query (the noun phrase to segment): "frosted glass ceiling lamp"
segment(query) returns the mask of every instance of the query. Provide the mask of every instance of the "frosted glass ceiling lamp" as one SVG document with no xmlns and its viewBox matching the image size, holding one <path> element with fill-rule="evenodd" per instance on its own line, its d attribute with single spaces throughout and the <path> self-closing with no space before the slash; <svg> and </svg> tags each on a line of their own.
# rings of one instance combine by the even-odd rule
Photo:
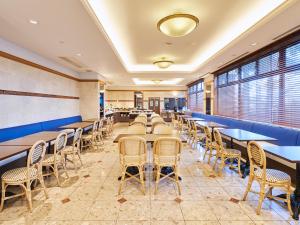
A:
<svg viewBox="0 0 300 225">
<path fill-rule="evenodd" d="M 198 18 L 192 15 L 188 14 L 174 14 L 163 18 L 158 22 L 157 26 L 159 30 L 163 33 L 168 36 L 175 37 L 179 37 L 184 36 L 192 32 L 197 26 L 199 22 Z"/>
<path fill-rule="evenodd" d="M 169 60 L 165 60 L 164 59 L 157 61 L 156 61 L 152 63 L 162 69 L 165 69 L 172 65 L 174 62 Z"/>
</svg>

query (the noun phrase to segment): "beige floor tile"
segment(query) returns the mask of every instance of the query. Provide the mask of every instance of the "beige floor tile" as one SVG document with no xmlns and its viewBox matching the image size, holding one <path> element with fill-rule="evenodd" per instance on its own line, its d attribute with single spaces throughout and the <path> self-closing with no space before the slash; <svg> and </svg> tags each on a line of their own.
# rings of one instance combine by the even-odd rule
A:
<svg viewBox="0 0 300 225">
<path fill-rule="evenodd" d="M 220 224 L 223 225 L 254 225 L 256 224 L 252 221 L 220 221 Z"/>
<path fill-rule="evenodd" d="M 203 196 L 206 200 L 221 200 L 219 201 L 229 200 L 230 198 L 230 197 L 225 191 L 222 187 L 199 187 L 199 189 L 201 192 Z"/>
<path fill-rule="evenodd" d="M 266 203 L 264 202 L 262 205 L 262 209 L 260 215 L 258 215 L 256 214 L 256 210 L 258 203 L 257 201 L 244 201 L 240 202 L 240 205 L 247 215 L 254 221 L 275 221 L 284 220 L 281 216 Z"/>
<path fill-rule="evenodd" d="M 185 221 L 185 225 L 219 225 L 221 224 L 217 221 Z"/>
<path fill-rule="evenodd" d="M 88 213 L 84 219 L 85 220 L 117 220 L 119 214 L 120 204 L 119 202 L 115 201 L 95 201 L 91 207 Z"/>
<path fill-rule="evenodd" d="M 169 221 L 151 221 L 151 225 L 184 225 L 187 224 L 183 221 L 179 221 L 171 220 Z"/>
<path fill-rule="evenodd" d="M 250 219 L 242 209 L 238 203 L 234 203 L 230 201 L 208 201 L 208 203 L 212 209 L 218 220 L 222 221 L 225 220 L 229 221 L 232 220 L 236 221 L 243 220 L 250 220 Z"/>
<path fill-rule="evenodd" d="M 73 200 L 94 200 L 97 196 L 100 190 L 100 186 L 98 185 L 92 184 L 94 185 L 83 185 L 79 187 L 70 195 L 70 199 Z"/>
<path fill-rule="evenodd" d="M 129 220 L 125 221 L 120 221 L 119 219 L 116 223 L 116 225 L 149 225 L 152 223 L 148 220 L 144 220 L 132 221 L 127 221 Z"/>
<path fill-rule="evenodd" d="M 181 205 L 174 201 L 152 201 L 151 204 L 151 221 L 163 220 L 174 221 L 180 221 L 184 220 L 183 217 L 180 206 Z"/>
<path fill-rule="evenodd" d="M 150 220 L 150 202 L 140 201 L 126 201 L 120 205 L 120 208 L 118 220 L 129 220 L 133 221 L 138 220 Z"/>
<path fill-rule="evenodd" d="M 216 221 L 217 219 L 215 215 L 212 210 L 207 201 L 183 201 L 180 205 L 184 218 L 184 220 L 201 220 L 208 221 L 208 220 L 212 221 Z"/>
</svg>

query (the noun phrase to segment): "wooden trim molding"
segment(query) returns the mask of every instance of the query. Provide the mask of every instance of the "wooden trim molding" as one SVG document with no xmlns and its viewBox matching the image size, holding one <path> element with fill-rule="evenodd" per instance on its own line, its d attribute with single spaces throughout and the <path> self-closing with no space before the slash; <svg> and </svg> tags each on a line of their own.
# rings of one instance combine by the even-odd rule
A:
<svg viewBox="0 0 300 225">
<path fill-rule="evenodd" d="M 58 71 L 47 67 L 30 61 L 14 55 L 8 53 L 3 51 L 0 51 L 0 56 L 14 61 L 22 64 L 36 68 L 50 73 L 55 75 L 59 76 L 72 80 L 79 82 L 99 82 L 102 84 L 104 84 L 104 82 L 100 80 L 96 79 L 80 79 L 64 73 Z"/>
<path fill-rule="evenodd" d="M 0 90 L 0 95 L 7 95 L 24 96 L 40 97 L 51 98 L 68 99 L 79 99 L 79 97 L 73 96 L 56 95 L 52 94 L 37 93 L 31 92 L 16 91 L 10 90 Z"/>
</svg>

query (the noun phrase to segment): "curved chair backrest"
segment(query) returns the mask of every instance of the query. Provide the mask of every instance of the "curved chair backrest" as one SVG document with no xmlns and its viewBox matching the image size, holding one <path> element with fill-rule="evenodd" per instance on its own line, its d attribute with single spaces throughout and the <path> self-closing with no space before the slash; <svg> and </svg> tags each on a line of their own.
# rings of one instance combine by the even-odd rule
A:
<svg viewBox="0 0 300 225">
<path fill-rule="evenodd" d="M 140 137 L 133 136 L 131 137 L 124 137 L 119 140 L 118 145 L 120 156 L 120 163 L 127 166 L 134 165 L 139 165 L 146 162 L 146 156 L 147 148 L 145 139 L 144 139 Z"/>
<path fill-rule="evenodd" d="M 153 133 L 155 127 L 160 124 L 165 124 L 165 122 L 159 121 L 157 122 L 152 123 L 151 129 L 151 133 Z"/>
<path fill-rule="evenodd" d="M 157 139 L 154 143 L 153 152 L 155 159 L 159 164 L 164 165 L 176 165 L 180 158 L 180 156 L 182 148 L 182 143 L 180 139 L 176 137 L 162 137 Z"/>
<path fill-rule="evenodd" d="M 99 120 L 95 120 L 97 121 L 94 121 L 93 125 L 92 132 L 96 132 L 98 130 L 99 124 Z"/>
<path fill-rule="evenodd" d="M 153 134 L 159 134 L 163 135 L 172 134 L 173 130 L 171 127 L 164 123 L 158 123 L 160 124 L 156 124 L 153 129 Z"/>
<path fill-rule="evenodd" d="M 45 156 L 46 148 L 47 145 L 45 141 L 41 140 L 39 141 L 38 141 L 33 145 L 29 151 L 28 157 L 27 160 L 27 169 L 29 170 L 30 167 L 34 167 L 39 168 L 44 157 Z"/>
<path fill-rule="evenodd" d="M 155 117 L 151 119 L 151 122 L 152 124 L 156 122 L 164 122 L 164 119 L 160 117 Z"/>
<path fill-rule="evenodd" d="M 204 128 L 205 137 L 206 135 L 206 140 L 210 140 L 208 141 L 212 142 L 212 137 L 211 132 L 208 126 L 204 126 L 203 130 Z"/>
<path fill-rule="evenodd" d="M 194 131 L 195 131 L 199 130 L 197 128 L 196 122 L 195 121 L 191 121 L 189 120 L 191 125 L 191 129 Z"/>
<path fill-rule="evenodd" d="M 75 132 L 73 140 L 73 146 L 79 147 L 80 145 L 82 135 L 83 131 L 83 130 L 82 128 L 78 128 Z"/>
<path fill-rule="evenodd" d="M 137 122 L 143 122 L 145 125 L 147 122 L 147 118 L 143 117 L 136 117 L 134 121 Z"/>
<path fill-rule="evenodd" d="M 215 149 L 221 153 L 225 150 L 224 149 L 221 135 L 218 129 L 215 128 L 213 132 L 214 136 L 214 138 L 216 145 L 216 146 L 217 149 Z"/>
<path fill-rule="evenodd" d="M 150 117 L 151 120 L 156 117 L 160 117 L 160 115 L 156 113 L 153 113 Z"/>
<path fill-rule="evenodd" d="M 146 134 L 146 127 L 144 125 L 140 124 L 135 124 L 133 125 L 128 127 L 128 133 L 131 134 L 142 134 L 142 135 Z"/>
<path fill-rule="evenodd" d="M 137 116 L 140 117 L 146 117 L 147 119 L 147 115 L 145 113 L 141 113 Z"/>
<path fill-rule="evenodd" d="M 139 124 L 145 126 L 147 125 L 143 122 L 138 122 L 134 121 L 129 125 L 131 126 Z"/>
<path fill-rule="evenodd" d="M 67 139 L 67 135 L 64 131 L 63 133 L 60 133 L 57 137 L 55 141 L 54 148 L 54 154 L 60 154 L 61 151 L 66 147 Z"/>
<path fill-rule="evenodd" d="M 247 150 L 250 163 L 250 170 L 254 171 L 254 169 L 262 169 L 262 178 L 264 179 L 266 175 L 266 156 L 264 151 L 258 143 L 254 141 L 252 141 L 248 143 Z"/>
</svg>

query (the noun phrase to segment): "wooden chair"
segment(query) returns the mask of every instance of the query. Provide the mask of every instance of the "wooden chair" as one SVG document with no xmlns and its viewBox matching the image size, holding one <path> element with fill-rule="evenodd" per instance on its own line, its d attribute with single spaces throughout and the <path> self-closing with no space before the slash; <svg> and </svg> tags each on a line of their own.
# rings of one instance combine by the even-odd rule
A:
<svg viewBox="0 0 300 225">
<path fill-rule="evenodd" d="M 154 165 L 154 175 L 156 175 L 155 195 L 157 192 L 159 182 L 167 178 L 168 178 L 176 182 L 178 189 L 179 195 L 181 195 L 181 190 L 179 182 L 179 178 L 178 165 L 182 148 L 182 143 L 180 139 L 175 137 L 159 137 L 154 143 L 153 153 Z M 162 174 L 160 170 L 164 167 L 169 167 L 174 171 L 168 174 Z M 175 179 L 172 177 L 174 175 Z"/>
<path fill-rule="evenodd" d="M 94 120 L 92 131 L 87 134 L 83 135 L 82 134 L 81 143 L 81 152 L 84 148 L 88 148 L 92 147 L 95 151 L 95 146 L 96 140 L 98 133 L 99 123 L 100 123 L 97 119 L 95 122 Z"/>
<path fill-rule="evenodd" d="M 154 125 L 153 134 L 164 135 L 172 134 L 173 131 L 171 127 L 164 123 L 159 123 L 158 125 L 157 123 L 155 127 Z"/>
<path fill-rule="evenodd" d="M 146 161 L 146 156 L 147 148 L 145 139 L 144 139 L 140 137 L 136 137 L 132 136 L 134 137 L 124 137 L 119 140 L 118 145 L 120 157 L 120 161 L 122 177 L 121 178 L 118 194 L 120 195 L 121 193 L 124 182 L 130 179 L 133 179 L 137 181 L 141 184 L 142 188 L 142 191 L 145 195 L 144 173 L 144 168 Z M 139 172 L 138 174 L 130 174 L 127 170 L 128 167 L 137 167 Z M 128 178 L 125 178 L 127 174 Z"/>
<path fill-rule="evenodd" d="M 65 164 L 68 160 L 68 155 L 69 156 L 72 156 L 72 160 L 69 160 L 71 162 L 72 162 L 76 170 L 77 170 L 77 166 L 75 160 L 75 158 L 76 154 L 80 162 L 81 166 L 83 166 L 83 165 L 80 153 L 80 146 L 83 129 L 82 128 L 78 128 L 75 133 L 73 138 L 73 142 L 71 146 L 66 146 L 66 147 L 62 152 L 62 153 L 65 158 Z"/>
<path fill-rule="evenodd" d="M 31 148 L 28 155 L 27 162 L 27 167 L 16 168 L 11 170 L 6 171 L 2 176 L 2 193 L 0 211 L 2 211 L 4 206 L 4 201 L 16 197 L 25 195 L 28 202 L 30 212 L 32 212 L 32 195 L 31 195 L 33 191 L 43 190 L 46 198 L 48 198 L 47 192 L 46 190 L 42 173 L 42 162 L 44 158 L 46 149 L 46 143 L 42 140 L 35 143 Z M 19 186 L 25 191 L 22 193 L 11 196 L 6 196 L 6 188 L 11 185 L 15 186 Z M 37 180 L 41 183 L 41 188 L 32 190 L 31 188 L 32 182 Z"/>
<path fill-rule="evenodd" d="M 147 130 L 145 126 L 142 124 L 135 124 L 128 127 L 128 134 L 138 134 L 145 135 Z"/>
<path fill-rule="evenodd" d="M 67 178 L 69 178 L 65 165 L 64 158 L 62 153 L 66 146 L 67 140 L 67 134 L 65 133 L 60 133 L 57 137 L 55 141 L 54 148 L 54 153 L 52 154 L 46 154 L 42 162 L 42 166 L 44 167 L 51 168 L 52 170 L 52 172 L 44 173 L 43 176 L 48 176 L 53 174 L 56 177 L 58 185 L 61 186 L 61 184 L 59 178 L 59 174 L 58 167 L 61 165 L 63 168 L 65 175 L 66 173 Z"/>
<path fill-rule="evenodd" d="M 157 122 L 152 123 L 151 130 L 151 132 L 152 134 L 156 126 L 162 124 L 166 124 L 166 123 L 161 121 L 157 121 Z"/>
<path fill-rule="evenodd" d="M 221 135 L 218 129 L 214 129 L 214 131 L 213 131 L 216 147 L 216 157 L 215 162 L 213 168 L 215 169 L 218 159 L 220 159 L 221 160 L 219 168 L 219 172 L 221 173 L 225 165 L 225 161 L 230 160 L 230 166 L 231 168 L 235 168 L 237 169 L 240 176 L 242 176 L 240 169 L 241 153 L 239 150 L 233 149 L 224 148 Z M 233 161 L 236 160 L 238 161 L 238 165 L 236 166 L 233 165 Z"/>
<path fill-rule="evenodd" d="M 206 126 L 202 129 L 204 129 L 205 137 L 205 144 L 203 160 L 205 160 L 206 154 L 209 153 L 208 156 L 209 156 L 208 161 L 208 163 L 210 163 L 211 157 L 216 156 L 216 144 L 212 139 L 212 135 L 210 130 L 208 126 Z"/>
<path fill-rule="evenodd" d="M 248 183 L 243 199 L 245 201 L 247 197 L 249 191 L 251 192 L 258 193 L 251 190 L 251 187 L 254 180 L 256 180 L 260 185 L 259 199 L 258 206 L 256 212 L 259 216 L 261 209 L 262 203 L 265 197 L 272 199 L 282 200 L 287 203 L 288 209 L 291 214 L 292 214 L 290 199 L 291 187 L 291 180 L 290 176 L 286 173 L 278 170 L 272 169 L 266 169 L 266 156 L 264 151 L 258 143 L 251 141 L 247 147 L 248 155 L 250 163 L 250 173 Z M 272 189 L 278 187 L 286 191 L 286 198 L 277 197 L 272 195 Z M 268 193 L 264 193 L 267 186 L 269 188 Z"/>
<path fill-rule="evenodd" d="M 158 122 L 165 122 L 163 118 L 159 117 L 155 117 L 151 119 L 151 122 L 152 124 Z"/>
<path fill-rule="evenodd" d="M 147 117 L 145 118 L 146 117 L 141 117 L 139 116 L 135 118 L 134 122 L 141 122 L 145 124 L 147 124 Z"/>
<path fill-rule="evenodd" d="M 174 128 L 174 129 L 178 129 L 178 120 L 176 120 L 175 115 L 174 113 L 171 113 L 171 118 L 172 124 Z"/>
<path fill-rule="evenodd" d="M 196 147 L 197 149 L 197 146 L 198 142 L 203 143 L 203 142 L 205 138 L 205 133 L 201 132 L 201 130 L 198 130 L 197 126 L 195 121 L 190 121 L 191 130 L 190 133 L 191 131 L 192 145 L 191 143 L 192 148 Z"/>
</svg>

